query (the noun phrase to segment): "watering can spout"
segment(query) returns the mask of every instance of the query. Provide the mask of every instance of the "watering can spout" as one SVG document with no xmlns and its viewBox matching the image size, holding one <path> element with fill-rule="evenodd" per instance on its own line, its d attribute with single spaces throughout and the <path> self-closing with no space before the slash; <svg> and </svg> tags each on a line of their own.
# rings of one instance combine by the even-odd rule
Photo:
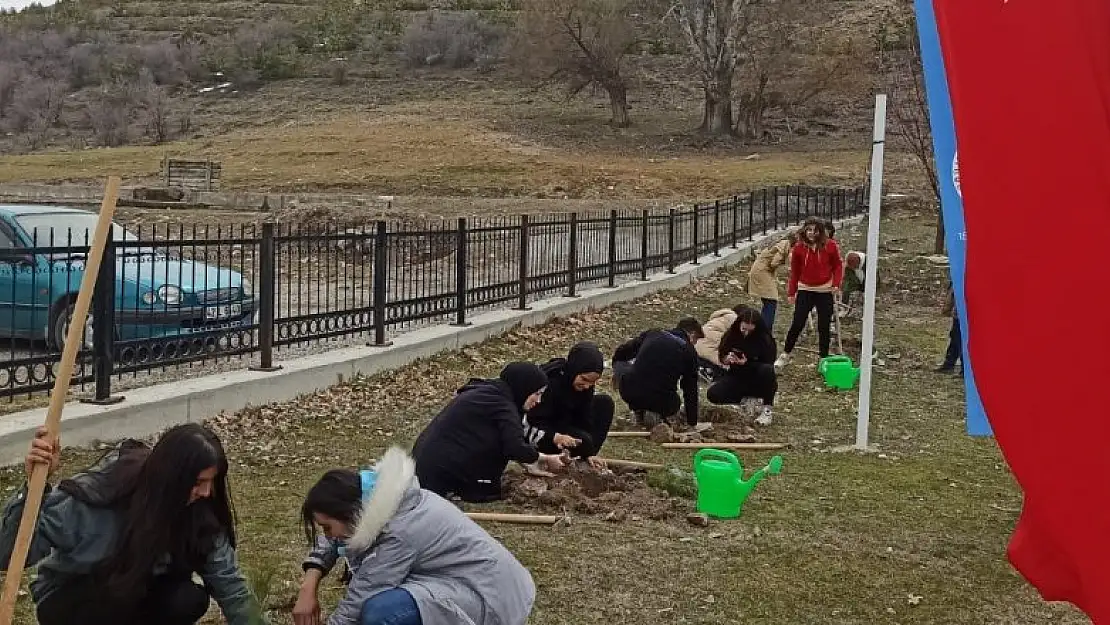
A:
<svg viewBox="0 0 1110 625">
<path fill-rule="evenodd" d="M 742 476 L 738 479 L 740 487 L 747 496 L 768 474 L 773 475 L 780 473 L 782 462 L 781 456 L 774 456 L 767 465 L 757 470 L 745 481 Z"/>
</svg>

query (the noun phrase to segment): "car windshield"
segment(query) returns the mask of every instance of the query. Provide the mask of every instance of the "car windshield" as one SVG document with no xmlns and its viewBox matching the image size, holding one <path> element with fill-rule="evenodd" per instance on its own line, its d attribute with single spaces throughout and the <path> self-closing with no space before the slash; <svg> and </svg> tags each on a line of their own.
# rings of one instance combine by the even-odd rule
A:
<svg viewBox="0 0 1110 625">
<path fill-rule="evenodd" d="M 97 214 L 80 212 L 60 212 L 58 213 L 41 213 L 18 215 L 15 219 L 33 241 L 36 247 L 82 247 L 90 244 L 98 219 Z M 113 224 L 113 239 L 117 241 L 138 241 L 137 237 L 118 224 Z"/>
</svg>

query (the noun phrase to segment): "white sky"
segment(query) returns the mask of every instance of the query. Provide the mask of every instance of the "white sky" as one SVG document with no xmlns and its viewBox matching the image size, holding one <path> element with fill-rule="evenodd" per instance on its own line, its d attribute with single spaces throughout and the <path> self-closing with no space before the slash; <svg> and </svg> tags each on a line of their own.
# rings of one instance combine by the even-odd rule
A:
<svg viewBox="0 0 1110 625">
<path fill-rule="evenodd" d="M 26 7 L 35 2 L 35 0 L 0 0 L 0 8 L 10 9 L 11 8 L 21 9 Z M 39 0 L 39 3 L 45 6 L 54 3 L 50 0 Z"/>
</svg>

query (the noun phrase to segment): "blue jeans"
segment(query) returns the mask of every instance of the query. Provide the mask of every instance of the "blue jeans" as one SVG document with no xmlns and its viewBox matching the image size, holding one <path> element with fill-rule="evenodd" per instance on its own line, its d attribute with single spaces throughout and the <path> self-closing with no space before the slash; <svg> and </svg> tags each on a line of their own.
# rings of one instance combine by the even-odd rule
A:
<svg viewBox="0 0 1110 625">
<path fill-rule="evenodd" d="M 773 328 L 778 304 L 777 300 L 761 298 L 762 306 L 761 315 L 768 329 L 773 332 Z"/>
<path fill-rule="evenodd" d="M 363 604 L 359 625 L 422 625 L 422 620 L 416 602 L 408 591 L 401 588 L 393 588 L 373 596 Z"/>
</svg>

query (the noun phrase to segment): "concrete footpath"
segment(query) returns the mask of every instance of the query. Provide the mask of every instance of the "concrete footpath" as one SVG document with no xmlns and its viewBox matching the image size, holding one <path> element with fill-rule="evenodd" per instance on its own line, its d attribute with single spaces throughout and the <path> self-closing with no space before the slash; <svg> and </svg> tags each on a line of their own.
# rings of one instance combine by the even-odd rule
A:
<svg viewBox="0 0 1110 625">
<path fill-rule="evenodd" d="M 698 264 L 688 263 L 677 267 L 674 273 L 652 274 L 647 281 L 634 281 L 612 288 L 597 288 L 582 291 L 577 298 L 559 297 L 533 302 L 529 311 L 503 310 L 474 315 L 468 327 L 439 325 L 400 334 L 390 346 L 345 348 L 278 363 L 283 368 L 274 372 L 235 371 L 127 391 L 123 402 L 105 407 L 70 401 L 63 410 L 62 439 L 65 446 L 86 446 L 127 437 L 145 437 L 182 422 L 200 422 L 222 412 L 235 412 L 247 406 L 286 401 L 336 384 L 360 374 L 367 375 L 396 368 L 445 350 L 452 350 L 480 342 L 520 326 L 540 325 L 550 320 L 642 297 L 658 291 L 680 288 L 697 279 L 749 258 L 750 250 L 769 239 L 775 240 L 785 232 L 778 230 L 734 248 L 723 249 L 720 257 L 709 255 L 701 257 Z M 45 407 L 0 416 L 0 464 L 20 463 L 36 428 L 44 423 Z M 843 224 L 861 221 L 862 216 L 838 222 Z"/>
</svg>

